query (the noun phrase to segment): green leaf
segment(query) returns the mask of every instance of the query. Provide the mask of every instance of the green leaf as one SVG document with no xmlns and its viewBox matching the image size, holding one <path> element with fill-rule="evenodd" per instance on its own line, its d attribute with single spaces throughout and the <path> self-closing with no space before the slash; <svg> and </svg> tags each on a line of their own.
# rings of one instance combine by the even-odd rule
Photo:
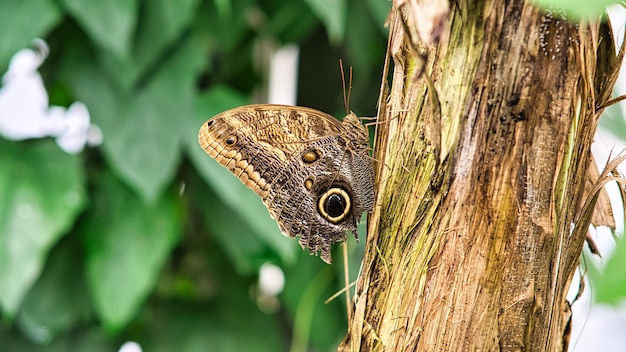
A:
<svg viewBox="0 0 626 352">
<path fill-rule="evenodd" d="M 0 72 L 7 65 L 11 57 L 18 51 L 29 46 L 34 38 L 39 37 L 45 37 L 50 30 L 58 23 L 61 18 L 61 14 L 54 1 L 48 0 L 0 0 L 0 45 Z"/>
<path fill-rule="evenodd" d="M 330 41 L 334 43 L 337 43 L 342 41 L 344 37 L 346 24 L 346 0 L 305 0 L 313 12 L 317 15 L 321 22 L 325 25 Z"/>
<path fill-rule="evenodd" d="M 199 94 L 195 97 L 194 106 L 194 111 L 190 119 L 186 121 L 184 136 L 184 143 L 189 150 L 202 150 L 199 145 L 198 140 L 198 133 L 201 126 L 210 118 L 217 114 L 229 109 L 244 105 L 249 104 L 249 99 L 237 91 L 226 86 L 215 86 L 210 89 Z"/>
<path fill-rule="evenodd" d="M 105 352 L 118 351 L 120 346 L 119 342 L 115 342 L 110 338 L 107 339 L 99 330 L 93 328 L 89 329 L 82 328 L 70 333 L 56 339 L 51 343 L 44 346 L 27 341 L 15 331 L 10 331 L 6 332 L 0 329 L 0 351 L 57 352 L 80 351 L 97 352 Z"/>
<path fill-rule="evenodd" d="M 606 263 L 603 272 L 597 273 L 592 277 L 596 295 L 596 301 L 611 304 L 619 304 L 626 295 L 626 276 L 624 273 L 624 269 L 626 266 L 626 241 L 619 241 L 616 248 Z"/>
<path fill-rule="evenodd" d="M 533 3 L 547 10 L 553 10 L 564 11 L 567 16 L 576 19 L 594 17 L 600 16 L 608 5 L 620 3 L 619 1 L 611 0 L 596 0 L 592 1 L 586 0 L 532 0 Z"/>
<path fill-rule="evenodd" d="M 278 41 L 282 43 L 300 42 L 304 38 L 308 37 L 319 25 L 319 20 L 316 12 L 311 11 L 311 7 L 304 2 L 298 1 L 284 1 L 276 4 L 276 8 L 269 11 L 267 20 L 264 24 L 263 32 L 271 33 L 276 36 Z"/>
<path fill-rule="evenodd" d="M 375 20 L 375 25 L 383 34 L 387 35 L 388 30 L 385 26 L 391 7 L 392 3 L 391 1 L 371 0 L 366 0 L 366 6 L 371 14 Z M 353 19 L 357 16 L 353 16 L 352 12 L 350 12 L 349 19 Z M 354 29 L 358 29 L 358 27 Z"/>
<path fill-rule="evenodd" d="M 606 108 L 601 117 L 599 121 L 599 128 L 606 132 L 607 132 L 620 139 L 623 141 L 626 141 L 626 120 L 623 113 L 621 108 L 621 104 L 616 104 L 610 106 Z"/>
<path fill-rule="evenodd" d="M 200 174 L 213 190 L 219 199 L 233 211 L 244 222 L 246 226 L 254 231 L 253 235 L 262 240 L 279 255 L 284 262 L 293 262 L 297 249 L 297 241 L 287 239 L 280 231 L 276 222 L 270 217 L 267 209 L 263 204 L 259 196 L 249 189 L 235 176 L 204 152 L 197 141 L 197 134 L 200 127 L 207 119 L 218 113 L 233 107 L 244 105 L 246 100 L 239 94 L 227 88 L 218 87 L 200 96 L 196 105 L 195 123 L 191 123 L 191 127 L 187 133 L 188 153 L 193 164 Z M 222 223 L 213 228 L 220 236 L 229 236 L 228 223 Z"/>
<path fill-rule="evenodd" d="M 85 242 L 87 279 L 93 298 L 96 311 L 108 328 L 117 330 L 125 326 L 134 315 L 155 285 L 160 271 L 181 234 L 182 222 L 181 207 L 179 198 L 168 194 L 152 206 L 146 205 L 129 189 L 117 180 L 111 173 L 107 172 L 102 177 L 93 196 L 93 209 L 81 230 Z"/>
<path fill-rule="evenodd" d="M 168 182 L 173 178 L 180 158 L 180 138 L 186 124 L 193 112 L 193 102 L 195 94 L 195 79 L 198 72 L 205 62 L 203 44 L 196 38 L 190 38 L 174 51 L 171 57 L 163 63 L 145 85 L 135 90 L 125 91 L 105 76 L 95 60 L 87 54 L 79 52 L 73 55 L 64 71 L 77 97 L 88 106 L 93 120 L 102 129 L 104 137 L 103 148 L 107 159 L 119 176 L 138 192 L 147 203 L 155 202 Z"/>
<path fill-rule="evenodd" d="M 249 275 L 238 275 L 216 246 L 209 245 L 202 249 L 194 245 L 194 260 L 188 257 L 182 260 L 194 266 L 194 272 L 206 270 L 204 276 L 197 279 L 199 286 L 208 279 L 210 294 L 194 302 L 179 300 L 160 301 L 149 306 L 146 313 L 140 316 L 137 323 L 146 327 L 141 335 L 136 339 L 146 351 L 184 351 L 188 352 L 219 351 L 286 351 L 284 343 L 285 335 L 281 315 L 262 313 L 254 300 L 256 277 Z"/>
<path fill-rule="evenodd" d="M 122 89 L 129 89 L 138 84 L 144 84 L 143 80 L 150 75 L 155 68 L 160 68 L 162 63 L 168 59 L 174 51 L 180 48 L 180 42 L 185 42 L 181 37 L 185 30 L 193 24 L 193 17 L 199 4 L 200 0 L 183 0 L 174 2 L 167 0 L 155 0 L 142 3 L 141 19 L 138 24 L 136 37 L 132 55 L 122 58 L 110 55 L 102 55 L 101 62 L 104 68 Z"/>
<path fill-rule="evenodd" d="M 242 55 L 241 50 L 242 41 L 250 34 L 250 16 L 242 15 L 249 12 L 253 7 L 257 6 L 255 0 L 240 0 L 236 1 L 226 0 L 215 0 L 211 1 L 204 1 L 197 11 L 202 15 L 196 16 L 193 30 L 202 35 L 204 39 L 210 42 L 209 47 L 222 54 L 229 52 L 228 59 L 241 59 L 247 63 L 250 59 L 245 57 L 239 58 L 238 55 Z M 212 74 L 220 74 L 220 72 L 212 72 Z"/>
<path fill-rule="evenodd" d="M 233 286 L 232 282 L 236 281 L 237 285 L 228 291 L 234 297 L 221 297 L 207 304 L 188 302 L 172 302 L 163 305 L 152 315 L 159 318 L 151 320 L 150 329 L 137 339 L 142 346 L 144 351 L 163 352 L 176 351 L 195 352 L 216 351 L 248 351 L 261 352 L 286 351 L 283 333 L 284 326 L 280 325 L 279 316 L 264 314 L 255 306 L 248 296 L 249 286 L 243 285 L 236 277 L 232 277 L 228 282 L 222 282 L 221 289 L 225 286 Z"/>
<path fill-rule="evenodd" d="M 200 0 L 180 0 L 176 1 L 166 0 L 153 0 L 144 3 L 144 10 L 142 14 L 142 20 L 138 29 L 138 33 L 136 45 L 136 61 L 142 63 L 147 63 L 154 62 L 173 41 L 178 38 L 183 30 L 191 25 L 192 19 Z"/>
<path fill-rule="evenodd" d="M 326 264 L 317 258 L 313 258 L 306 254 L 302 253 L 294 265 L 285 269 L 285 287 L 281 297 L 286 309 L 294 318 L 293 325 L 292 350 L 330 350 L 338 344 L 346 332 L 346 312 L 342 308 L 346 299 L 342 295 L 327 304 L 323 302 L 343 288 L 343 284 L 336 286 L 337 277 L 333 265 Z M 340 259 L 336 258 L 334 262 L 339 263 L 334 266 L 342 265 Z"/>
<path fill-rule="evenodd" d="M 261 237 L 256 234 L 256 227 L 252 227 L 240 219 L 239 215 L 223 203 L 207 186 L 203 184 L 201 179 L 197 178 L 189 183 L 187 188 L 192 195 L 196 207 L 200 209 L 203 221 L 211 236 L 219 245 L 220 250 L 224 251 L 229 260 L 228 265 L 233 265 L 238 274 L 245 274 L 256 273 L 261 265 L 269 260 L 275 259 L 276 255 L 272 255 L 271 249 Z"/>
<path fill-rule="evenodd" d="M 60 334 L 70 330 L 81 320 L 87 320 L 91 312 L 91 308 L 89 298 L 86 292 L 86 287 L 83 277 L 83 261 L 76 241 L 66 240 L 52 250 L 50 257 L 44 270 L 38 280 L 27 295 L 18 314 L 17 321 L 21 331 L 35 343 L 41 345 L 48 344 Z"/>
<path fill-rule="evenodd" d="M 350 14 L 346 31 L 346 46 L 351 59 L 350 63 L 359 74 L 358 78 L 362 80 L 369 68 L 382 65 L 381 59 L 385 54 L 385 39 L 379 32 L 384 28 L 383 24 L 378 25 L 373 23 L 365 7 L 359 5 L 350 7 Z"/>
<path fill-rule="evenodd" d="M 139 5 L 137 0 L 109 0 L 105 1 L 95 0 L 61 0 L 62 3 L 84 29 L 87 34 L 99 45 L 114 56 L 120 58 L 125 58 L 129 56 L 138 13 Z"/>
<path fill-rule="evenodd" d="M 17 143 L 0 140 L 0 219 L 0 304 L 6 314 L 10 317 L 16 312 L 26 293 L 42 270 L 48 251 L 70 227 L 85 204 L 84 182 L 80 157 L 68 154 L 59 149 L 52 140 L 41 140 Z"/>
<path fill-rule="evenodd" d="M 214 3 L 217 10 L 218 17 L 219 16 L 230 17 L 231 13 L 232 13 L 231 8 L 231 0 L 213 0 Z"/>
</svg>

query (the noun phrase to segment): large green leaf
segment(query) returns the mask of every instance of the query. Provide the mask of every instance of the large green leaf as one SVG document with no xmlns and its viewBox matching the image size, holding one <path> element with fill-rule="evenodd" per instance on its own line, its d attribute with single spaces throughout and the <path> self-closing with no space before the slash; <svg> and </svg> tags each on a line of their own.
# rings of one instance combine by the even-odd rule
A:
<svg viewBox="0 0 626 352">
<path fill-rule="evenodd" d="M 174 2 L 167 0 L 156 0 L 143 2 L 140 20 L 137 26 L 137 32 L 132 54 L 124 58 L 105 54 L 101 56 L 101 62 L 104 69 L 111 75 L 113 80 L 124 89 L 130 89 L 134 85 L 139 84 L 155 70 L 160 68 L 163 63 L 178 49 L 183 32 L 193 24 L 193 16 L 200 0 L 183 0 Z"/>
<path fill-rule="evenodd" d="M 104 49 L 119 58 L 125 58 L 129 56 L 139 8 L 139 4 L 137 0 L 109 0 L 105 1 L 95 0 L 60 0 L 64 5 L 91 38 L 95 42 Z"/>
<path fill-rule="evenodd" d="M 219 296 L 207 303 L 201 302 L 163 302 L 151 314 L 150 326 L 138 340 L 141 344 L 145 351 L 162 352 L 175 351 L 196 352 L 213 351 L 248 351 L 261 352 L 286 351 L 285 335 L 278 315 L 263 314 L 249 297 L 250 285 L 226 269 L 231 275 L 226 281 L 220 281 L 219 290 Z"/>
<path fill-rule="evenodd" d="M 0 72 L 8 63 L 11 57 L 19 50 L 30 45 L 32 40 L 37 37 L 42 37 L 46 36 L 49 30 L 56 25 L 61 18 L 61 14 L 53 0 L 0 0 Z"/>
<path fill-rule="evenodd" d="M 235 1 L 227 0 L 215 0 L 211 1 L 203 1 L 197 11 L 200 15 L 195 18 L 193 30 L 202 35 L 204 39 L 210 42 L 209 46 L 213 49 L 222 53 L 230 52 L 229 58 L 235 59 L 237 55 L 241 55 L 241 52 L 235 48 L 249 33 L 251 23 L 249 17 L 240 15 L 249 12 L 251 7 L 255 6 L 255 0 L 239 0 Z M 219 74 L 219 72 L 214 72 L 214 74 Z"/>
<path fill-rule="evenodd" d="M 0 304 L 5 313 L 10 317 L 16 312 L 26 293 L 42 270 L 47 253 L 51 247 L 72 224 L 85 203 L 81 157 L 64 153 L 50 140 L 41 140 L 17 143 L 0 140 Z"/>
<path fill-rule="evenodd" d="M 599 16 L 602 14 L 606 6 L 619 3 L 619 1 L 613 0 L 596 0 L 592 1 L 586 0 L 532 0 L 532 2 L 554 13 L 556 12 L 559 17 L 561 12 L 574 19 L 589 18 Z"/>
<path fill-rule="evenodd" d="M 217 11 L 218 16 L 222 16 L 227 17 L 225 16 L 230 16 L 232 12 L 231 8 L 232 4 L 231 5 L 231 0 L 213 0 L 214 3 Z"/>
<path fill-rule="evenodd" d="M 195 79 L 199 70 L 205 62 L 203 44 L 196 38 L 190 38 L 173 52 L 172 56 L 162 64 L 143 86 L 129 91 L 124 91 L 106 76 L 93 58 L 87 54 L 78 52 L 69 60 L 64 72 L 78 98 L 88 106 L 94 122 L 101 127 L 104 137 L 103 148 L 108 161 L 121 178 L 136 190 L 149 203 L 156 201 L 166 185 L 173 178 L 180 156 L 180 136 L 186 121 L 193 112 L 193 101 L 195 93 Z"/>
<path fill-rule="evenodd" d="M 194 203 L 199 210 L 206 228 L 215 242 L 219 244 L 220 250 L 224 251 L 229 260 L 225 265 L 232 265 L 238 274 L 247 274 L 256 273 L 261 265 L 268 260 L 275 261 L 277 256 L 281 260 L 280 253 L 276 254 L 276 250 L 268 245 L 266 240 L 257 234 L 257 227 L 249 226 L 247 221 L 241 221 L 241 216 L 221 201 L 211 189 L 204 184 L 199 178 L 189 183 L 186 188 L 192 195 Z M 264 213 L 259 212 L 259 217 Z M 274 234 L 281 237 L 279 234 Z"/>
<path fill-rule="evenodd" d="M 603 131 L 611 134 L 622 141 L 626 141 L 626 119 L 622 111 L 621 106 L 623 104 L 616 104 L 610 106 L 606 108 L 601 117 L 599 121 L 599 128 Z"/>
<path fill-rule="evenodd" d="M 46 266 L 41 275 L 26 296 L 17 317 L 17 322 L 21 331 L 35 343 L 41 345 L 50 343 L 59 335 L 68 331 L 73 328 L 81 321 L 87 321 L 91 314 L 91 308 L 85 285 L 83 271 L 83 258 L 77 242 L 72 236 L 67 236 L 52 250 Z"/>
<path fill-rule="evenodd" d="M 384 58 L 385 53 L 384 44 L 386 41 L 384 37 L 380 35 L 381 31 L 384 27 L 384 23 L 378 24 L 374 24 L 365 7 L 360 5 L 350 7 L 350 12 L 351 16 L 348 19 L 348 25 L 346 31 L 346 45 L 351 58 L 350 63 L 358 74 L 359 80 L 364 80 L 363 76 L 367 75 L 368 69 L 382 63 L 381 59 Z M 354 85 L 361 91 L 366 91 L 358 85 Z M 380 1 L 384 5 L 390 6 L 391 4 Z"/>
<path fill-rule="evenodd" d="M 284 331 L 286 327 L 281 323 L 281 316 L 277 314 L 266 314 L 261 312 L 255 301 L 254 294 L 255 276 L 238 274 L 216 246 L 209 245 L 204 248 L 194 248 L 193 252 L 202 255 L 184 259 L 182 261 L 192 262 L 196 272 L 205 270 L 204 280 L 209 280 L 209 293 L 194 302 L 178 300 L 161 300 L 156 304 L 151 304 L 138 319 L 138 323 L 147 326 L 136 339 L 146 351 L 184 351 L 188 352 L 203 351 L 286 351 L 285 339 L 288 335 Z M 197 281 L 198 285 L 202 285 L 202 279 Z"/>
<path fill-rule="evenodd" d="M 323 24 L 324 24 L 329 37 L 330 41 L 336 43 L 342 41 L 344 37 L 347 17 L 346 14 L 346 0 L 304 0 L 318 17 Z"/>
<path fill-rule="evenodd" d="M 109 352 L 118 350 L 120 344 L 115 342 L 110 338 L 108 338 L 97 329 L 92 327 L 88 328 L 77 329 L 73 333 L 65 335 L 46 345 L 36 344 L 15 333 L 7 332 L 0 329 L 0 351 L 7 351 L 11 352 L 15 351 L 40 352 L 60 352 L 77 351 L 100 352 Z"/>
<path fill-rule="evenodd" d="M 309 349 L 313 346 L 319 350 L 330 350 L 336 348 L 345 335 L 346 329 L 345 292 L 337 296 L 332 301 L 325 303 L 329 298 L 345 288 L 343 259 L 343 245 L 335 245 L 333 249 L 333 265 L 329 266 L 318 259 L 305 255 L 299 255 L 298 260 L 295 264 L 285 269 L 286 283 L 284 290 L 281 296 L 287 310 L 293 318 L 293 330 L 292 350 L 304 350 Z M 348 255 L 349 281 L 353 283 L 357 280 L 365 249 L 366 217 L 364 212 L 358 225 L 358 230 L 361 237 L 358 243 L 353 236 L 349 236 L 346 242 Z M 348 291 L 354 294 L 354 286 Z"/>
<path fill-rule="evenodd" d="M 205 93 L 198 99 L 193 120 L 190 120 L 186 140 L 189 156 L 193 164 L 204 179 L 208 183 L 222 203 L 229 207 L 244 222 L 246 227 L 252 230 L 251 235 L 255 236 L 279 254 L 282 260 L 286 262 L 292 262 L 298 249 L 295 241 L 285 238 L 281 233 L 276 222 L 270 217 L 269 213 L 258 196 L 244 185 L 231 173 L 206 154 L 199 145 L 197 139 L 197 134 L 201 124 L 214 115 L 230 108 L 245 104 L 245 99 L 239 94 L 226 88 L 219 87 Z M 212 230 L 216 231 L 216 236 L 225 237 L 223 241 L 232 242 L 230 231 L 236 230 L 232 227 L 229 232 L 229 224 L 224 218 L 222 223 L 212 225 Z M 222 205 L 210 204 L 211 209 Z"/>
<path fill-rule="evenodd" d="M 105 325 L 114 330 L 122 328 L 134 316 L 146 297 L 153 289 L 162 266 L 167 260 L 173 247 L 177 243 L 182 230 L 181 206 L 179 197 L 168 193 L 153 205 L 146 205 L 127 187 L 114 177 L 111 173 L 106 172 L 98 184 L 93 199 L 93 208 L 81 230 L 85 241 L 87 280 L 93 297 L 95 308 Z"/>
<path fill-rule="evenodd" d="M 337 285 L 337 276 L 332 265 L 328 265 L 318 259 L 303 254 L 299 256 L 296 264 L 285 269 L 285 287 L 281 297 L 286 309 L 294 319 L 293 324 L 292 350 L 330 350 L 336 347 L 346 332 L 346 313 L 342 307 L 345 301 L 343 294 L 328 304 L 324 302 L 343 287 Z M 335 262 L 341 263 L 341 258 L 335 258 Z"/>
<path fill-rule="evenodd" d="M 385 25 L 391 8 L 392 2 L 390 1 L 370 0 L 366 0 L 365 3 L 366 7 L 374 18 L 375 26 L 382 33 L 386 35 L 388 31 Z M 355 18 L 357 16 L 353 16 L 351 12 L 348 20 Z M 368 27 L 371 28 L 371 25 Z"/>
<path fill-rule="evenodd" d="M 268 20 L 264 24 L 263 32 L 272 33 L 280 43 L 284 43 L 299 42 L 301 38 L 305 38 L 311 34 L 319 25 L 320 20 L 318 15 L 315 11 L 311 11 L 311 7 L 306 2 L 298 1 L 284 1 L 275 3 L 273 8 L 267 12 Z"/>
<path fill-rule="evenodd" d="M 153 61 L 160 56 L 164 49 L 180 36 L 180 34 L 186 27 L 190 27 L 196 8 L 201 0 L 180 0 L 176 1 L 166 0 L 152 0 L 145 3 L 142 19 L 138 31 L 135 54 L 137 62 L 149 62 Z"/>
<path fill-rule="evenodd" d="M 600 302 L 611 304 L 617 304 L 621 302 L 626 295 L 626 275 L 624 275 L 624 269 L 626 266 L 626 241 L 620 241 L 608 260 L 602 271 L 594 270 L 590 270 L 593 285 L 595 289 L 595 299 Z"/>
</svg>

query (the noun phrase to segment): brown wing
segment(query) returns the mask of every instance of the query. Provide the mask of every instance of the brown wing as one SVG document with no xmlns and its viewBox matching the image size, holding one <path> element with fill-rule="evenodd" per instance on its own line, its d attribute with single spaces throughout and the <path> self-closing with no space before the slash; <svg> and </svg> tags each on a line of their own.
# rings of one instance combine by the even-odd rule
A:
<svg viewBox="0 0 626 352">
<path fill-rule="evenodd" d="M 300 236 L 300 244 L 315 254 L 319 253 L 323 260 L 330 263 L 330 247 L 332 243 L 345 240 L 345 230 L 350 230 L 356 234 L 356 223 L 362 212 L 371 210 L 373 205 L 373 167 L 366 154 L 368 145 L 367 132 L 354 115 L 348 115 L 344 124 L 340 123 L 331 116 L 313 109 L 278 105 L 250 105 L 226 111 L 207 121 L 200 129 L 198 139 L 203 149 L 261 197 L 273 218 L 277 220 L 284 234 L 291 237 Z M 335 214 L 329 222 L 328 215 L 319 213 L 327 192 L 343 192 L 346 206 L 339 219 Z M 351 185 L 354 180 L 357 184 Z"/>
<path fill-rule="evenodd" d="M 282 105 L 262 104 L 244 106 L 226 111 L 215 116 L 210 121 L 214 120 L 216 124 L 226 124 L 241 135 L 247 136 L 264 148 L 273 152 L 283 161 L 289 160 L 290 156 L 296 151 L 301 150 L 303 144 L 331 135 L 340 135 L 343 131 L 343 125 L 331 116 L 322 112 L 308 108 Z M 200 136 L 209 132 L 209 128 L 206 123 L 201 129 Z"/>
<path fill-rule="evenodd" d="M 212 157 L 240 178 L 242 182 L 266 200 L 271 183 L 294 154 L 303 149 L 308 143 L 330 135 L 338 135 L 342 133 L 343 126 L 331 116 L 311 108 L 265 104 L 244 106 L 226 111 L 214 116 L 201 126 L 198 137 L 201 147 Z"/>
</svg>

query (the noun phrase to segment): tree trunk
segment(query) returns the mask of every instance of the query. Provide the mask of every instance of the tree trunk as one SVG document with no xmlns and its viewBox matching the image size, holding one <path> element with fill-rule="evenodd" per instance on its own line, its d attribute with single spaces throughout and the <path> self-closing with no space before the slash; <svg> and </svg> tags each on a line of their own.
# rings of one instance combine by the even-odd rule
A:
<svg viewBox="0 0 626 352">
<path fill-rule="evenodd" d="M 396 0 L 391 12 L 388 60 L 394 62 L 390 89 L 385 89 L 389 63 L 384 72 L 375 144 L 378 190 L 375 212 L 370 216 L 366 253 L 356 291 L 355 310 L 340 350 L 361 351 L 551 351 L 566 350 L 570 312 L 565 296 L 581 253 L 592 215 L 586 210 L 598 198 L 585 195 L 585 178 L 591 165 L 590 146 L 601 110 L 610 97 L 621 59 L 616 55 L 608 23 L 592 22 L 576 24 L 566 21 L 562 15 L 546 13 L 523 1 L 457 1 L 443 7 L 445 16 L 426 22 L 423 17 L 440 1 L 430 1 L 427 9 L 414 0 Z"/>
</svg>

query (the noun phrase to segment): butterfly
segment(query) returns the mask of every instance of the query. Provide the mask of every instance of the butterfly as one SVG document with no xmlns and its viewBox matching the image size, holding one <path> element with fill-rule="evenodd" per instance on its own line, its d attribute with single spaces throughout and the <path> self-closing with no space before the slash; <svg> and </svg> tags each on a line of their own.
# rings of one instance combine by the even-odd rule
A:
<svg viewBox="0 0 626 352">
<path fill-rule="evenodd" d="M 355 114 L 350 113 L 340 122 L 328 114 L 307 107 L 264 104 L 239 107 L 220 113 L 204 123 L 200 129 L 198 137 L 201 147 L 220 164 L 228 169 L 248 187 L 260 196 L 269 213 L 278 223 L 283 234 L 289 237 L 298 237 L 300 245 L 326 262 L 331 264 L 331 244 L 346 241 L 346 231 L 350 230 L 357 237 L 357 222 L 364 211 L 371 212 L 374 204 L 374 175 L 372 158 L 368 156 L 369 140 L 367 129 Z"/>
</svg>

